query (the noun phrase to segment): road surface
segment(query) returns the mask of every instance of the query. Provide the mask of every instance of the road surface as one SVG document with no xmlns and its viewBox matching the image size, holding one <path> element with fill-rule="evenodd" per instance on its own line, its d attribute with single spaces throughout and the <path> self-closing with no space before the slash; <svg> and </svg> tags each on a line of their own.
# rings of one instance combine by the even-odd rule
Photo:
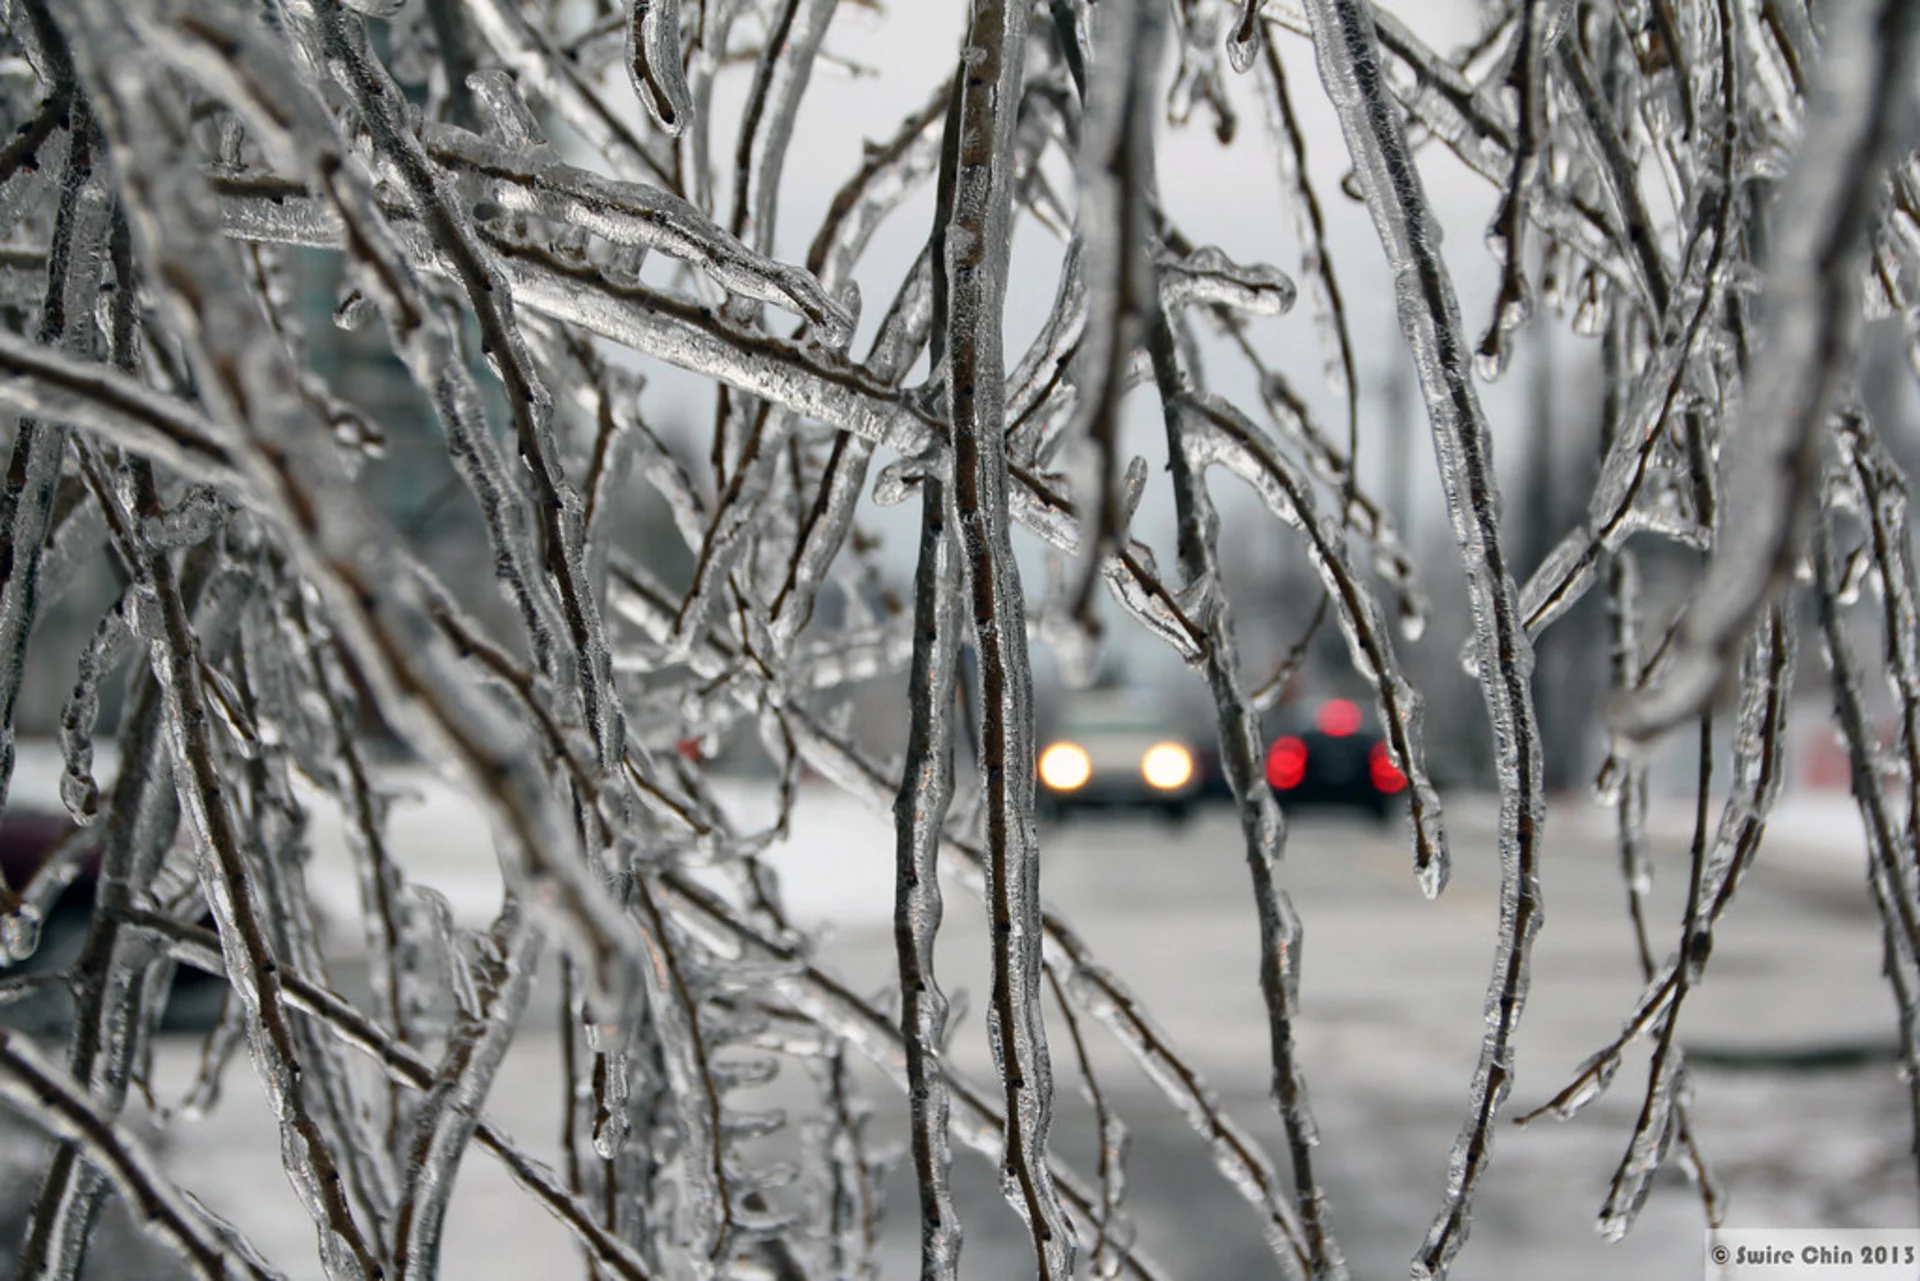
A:
<svg viewBox="0 0 1920 1281">
<path fill-rule="evenodd" d="M 1451 887 L 1434 903 L 1418 894 L 1403 832 L 1337 816 L 1308 815 L 1293 824 L 1282 877 L 1306 926 L 1299 1044 L 1322 1140 L 1319 1152 L 1337 1231 L 1356 1277 L 1401 1277 L 1437 1207 L 1478 1050 L 1500 885 L 1490 801 L 1465 797 L 1449 807 L 1455 864 Z M 1695 1068 L 1695 1125 L 1725 1184 L 1734 1226 L 1913 1226 L 1915 1201 L 1905 1098 L 1887 1060 L 1788 1072 L 1766 1062 L 1812 1050 L 1853 1051 L 1892 1043 L 1892 1004 L 1879 972 L 1880 935 L 1842 827 L 1831 849 L 1788 848 L 1752 876 L 1717 938 L 1706 982 L 1690 1000 L 1683 1039 L 1716 1065 Z M 1084 820 L 1045 832 L 1045 895 L 1076 923 L 1095 953 L 1135 988 L 1174 1041 L 1285 1170 L 1278 1118 L 1265 1097 L 1269 1070 L 1247 871 L 1231 815 L 1214 809 L 1179 830 L 1150 819 Z M 1629 1056 L 1610 1093 L 1571 1123 L 1503 1124 L 1456 1278 L 1699 1278 L 1702 1250 L 1700 1198 L 1677 1175 L 1661 1180 L 1632 1235 L 1604 1243 L 1592 1225 L 1644 1087 L 1644 1053 Z M 1539 1104 L 1617 1030 L 1641 986 L 1604 819 L 1575 801 L 1554 811 L 1543 879 L 1547 906 L 1520 1043 L 1513 1111 Z M 1096 1071 L 1131 1127 L 1128 1204 L 1143 1242 L 1180 1277 L 1245 1278 L 1280 1275 L 1252 1211 L 1213 1170 L 1205 1147 L 1111 1040 L 1089 1025 Z M 221 1109 L 208 1119 L 175 1119 L 158 1142 L 181 1183 L 230 1220 L 292 1278 L 319 1277 L 311 1231 L 278 1167 L 277 1142 L 243 1060 Z M 893 946 L 883 912 L 890 843 L 877 819 L 814 815 L 833 838 L 806 840 L 805 801 L 785 881 L 805 910 L 849 917 L 820 955 L 862 991 L 889 983 Z M 508 1279 L 579 1274 L 566 1235 L 478 1152 L 465 1164 L 448 1232 L 443 1277 Z M 488 1103 L 489 1112 L 531 1150 L 553 1159 L 559 1102 L 550 990 L 544 992 Z M 964 1153 L 955 1170 L 967 1214 L 963 1276 L 996 1279 L 1031 1274 L 1020 1225 L 998 1199 L 990 1168 Z M 974 998 L 954 1055 L 978 1080 L 990 1080 L 984 1032 L 986 938 L 979 906 L 951 887 L 940 958 L 942 984 Z M 1090 1168 L 1092 1127 L 1062 1030 L 1055 1024 L 1056 1149 Z M 1685 874 L 1684 823 L 1657 826 L 1656 953 L 1670 952 Z M 16 1241 L 40 1149 L 10 1124 L 0 1175 L 0 1235 Z M 882 1276 L 914 1276 L 912 1183 L 896 1168 Z M 155 1057 L 159 1099 L 178 1098 L 198 1061 L 196 1038 L 171 1037 Z M 119 1251 L 124 1229 L 107 1224 L 100 1276 L 161 1275 Z M 891 1096 L 872 1125 L 882 1144 L 905 1145 L 902 1112 Z M 415 850 L 422 876 L 460 864 Z M 486 902 L 486 886 L 451 885 L 456 901 Z"/>
</svg>

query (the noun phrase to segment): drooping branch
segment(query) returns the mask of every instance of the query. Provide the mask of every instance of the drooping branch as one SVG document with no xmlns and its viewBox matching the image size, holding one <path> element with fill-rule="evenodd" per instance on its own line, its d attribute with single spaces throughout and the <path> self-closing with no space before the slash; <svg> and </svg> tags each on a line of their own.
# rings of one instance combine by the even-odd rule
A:
<svg viewBox="0 0 1920 1281">
<path fill-rule="evenodd" d="M 1828 14 L 1822 87 L 1813 91 L 1794 170 L 1783 183 L 1766 289 L 1770 303 L 1758 347 L 1764 356 L 1748 402 L 1756 418 L 1740 436 L 1728 469 L 1730 526 L 1690 607 L 1672 665 L 1661 684 L 1623 705 L 1616 727 L 1635 738 L 1651 738 L 1707 702 L 1755 613 L 1784 588 L 1801 549 L 1820 484 L 1820 443 L 1856 355 L 1861 315 L 1861 255 L 1880 200 L 1886 162 L 1912 139 L 1907 86 L 1920 48 L 1920 11 L 1897 0 L 1850 0 Z"/>
<path fill-rule="evenodd" d="M 1511 1088 L 1514 1038 L 1528 983 L 1528 960 L 1542 910 L 1538 875 L 1544 802 L 1539 738 L 1530 688 L 1532 655 L 1497 519 L 1499 500 L 1488 425 L 1473 383 L 1452 279 L 1438 252 L 1438 235 L 1398 112 L 1383 92 L 1380 50 L 1370 6 L 1345 0 L 1314 0 L 1309 6 L 1322 80 L 1336 109 L 1396 285 L 1400 324 L 1422 382 L 1450 517 L 1474 604 L 1474 651 L 1495 743 L 1500 778 L 1501 932 L 1487 998 L 1488 1027 L 1472 1088 L 1469 1117 L 1455 1145 L 1443 1207 L 1414 1263 L 1429 1276 L 1443 1276 L 1464 1240 L 1472 1196 L 1489 1158 L 1494 1118 Z"/>
<path fill-rule="evenodd" d="M 974 0 L 952 104 L 940 187 L 947 198 L 935 244 L 935 315 L 951 432 L 954 499 L 978 665 L 982 716 L 978 758 L 986 788 L 987 886 L 992 941 L 991 1043 L 1002 1078 L 1008 1132 L 1003 1171 L 1009 1197 L 1031 1232 L 1039 1276 L 1062 1281 L 1072 1273 L 1074 1249 L 1045 1158 L 1052 1086 L 1041 1004 L 1038 841 L 1033 810 L 1035 764 L 1024 600 L 1010 539 L 1003 394 L 1005 374 L 1001 334 L 1013 189 L 1012 143 L 1026 57 L 1027 7 L 1004 0 Z"/>
</svg>

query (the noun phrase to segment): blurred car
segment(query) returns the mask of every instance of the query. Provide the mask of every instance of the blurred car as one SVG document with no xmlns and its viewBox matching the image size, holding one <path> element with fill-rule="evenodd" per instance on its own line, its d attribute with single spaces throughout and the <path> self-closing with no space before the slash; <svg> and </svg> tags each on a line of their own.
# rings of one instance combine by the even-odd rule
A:
<svg viewBox="0 0 1920 1281">
<path fill-rule="evenodd" d="M 82 849 L 60 869 L 68 877 L 39 923 L 36 943 L 30 956 L 0 974 L 45 974 L 63 969 L 79 958 L 90 930 L 103 857 L 97 844 Z M 0 816 L 0 871 L 15 894 L 26 887 L 62 846 L 79 835 L 74 823 L 63 813 L 10 804 Z M 164 1026 L 194 1030 L 208 1026 L 217 1018 L 225 984 L 223 979 L 182 964 L 176 969 Z M 9 1022 L 56 1029 L 70 1017 L 70 998 L 63 985 L 46 993 L 52 1004 L 19 1002 L 8 1008 Z M 213 928 L 212 916 L 203 916 L 199 924 Z"/>
<path fill-rule="evenodd" d="M 1060 819 L 1079 809 L 1152 809 L 1177 822 L 1189 814 L 1201 786 L 1194 745 L 1145 699 L 1124 691 L 1105 690 L 1079 695 L 1063 708 L 1039 755 L 1037 799 L 1042 812 Z"/>
<path fill-rule="evenodd" d="M 1385 740 L 1357 703 L 1343 699 L 1331 699 L 1320 703 L 1309 718 L 1290 716 L 1267 744 L 1265 759 L 1266 778 L 1285 809 L 1314 805 L 1335 805 L 1361 808 L 1383 822 L 1392 814 L 1397 798 L 1407 789 L 1407 779 L 1394 763 Z"/>
<path fill-rule="evenodd" d="M 75 826 L 64 814 L 15 804 L 7 807 L 0 817 L 0 869 L 8 886 L 17 892 L 33 880 L 60 845 L 75 833 Z M 56 919 L 84 926 L 90 917 L 95 884 L 98 878 L 101 860 L 98 848 L 83 851 L 68 867 L 72 877 L 62 889 L 48 914 L 48 925 Z"/>
</svg>

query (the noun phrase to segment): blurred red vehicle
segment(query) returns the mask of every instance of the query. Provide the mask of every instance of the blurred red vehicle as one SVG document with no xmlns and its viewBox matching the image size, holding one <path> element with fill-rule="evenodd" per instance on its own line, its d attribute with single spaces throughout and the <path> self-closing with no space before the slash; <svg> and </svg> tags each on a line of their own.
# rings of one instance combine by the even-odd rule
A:
<svg viewBox="0 0 1920 1281">
<path fill-rule="evenodd" d="M 1283 806 L 1289 810 L 1318 806 L 1346 807 L 1362 810 L 1383 822 L 1391 816 L 1408 782 L 1394 762 L 1384 738 L 1361 705 L 1346 699 L 1330 699 L 1304 708 L 1295 705 L 1268 719 L 1261 757 L 1266 779 Z M 1209 748 L 1200 759 L 1202 793 L 1210 798 L 1232 800 L 1231 790 L 1216 748 Z"/>
</svg>

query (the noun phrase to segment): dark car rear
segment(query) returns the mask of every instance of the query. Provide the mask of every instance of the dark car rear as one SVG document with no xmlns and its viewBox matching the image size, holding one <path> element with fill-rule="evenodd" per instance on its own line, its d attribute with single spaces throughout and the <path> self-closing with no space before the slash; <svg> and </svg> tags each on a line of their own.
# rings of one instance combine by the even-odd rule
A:
<svg viewBox="0 0 1920 1281">
<path fill-rule="evenodd" d="M 1369 723 L 1357 703 L 1336 699 L 1321 703 L 1309 720 L 1289 716 L 1267 746 L 1265 771 L 1268 781 L 1285 808 L 1330 805 L 1360 808 L 1383 820 L 1388 817 L 1408 782 L 1392 760 L 1383 736 Z"/>
<path fill-rule="evenodd" d="M 7 923 L 20 939 L 8 938 L 9 950 L 17 940 L 31 948 L 30 954 L 1 970 L 0 974 L 55 974 L 77 961 L 91 927 L 101 867 L 101 852 L 62 812 L 10 806 L 0 816 L 0 871 L 4 871 L 8 891 L 0 905 L 0 916 L 12 917 L 22 892 L 33 883 L 64 844 L 74 853 L 46 873 L 62 880 L 37 925 L 16 916 Z M 217 1017 L 224 980 L 183 965 L 176 971 L 165 1021 L 168 1027 L 201 1028 Z M 37 1031 L 58 1029 L 70 1016 L 70 998 L 64 984 L 55 984 L 34 999 L 11 1002 L 2 1012 L 8 1024 Z M 212 928 L 212 918 L 203 916 L 200 923 Z"/>
</svg>

